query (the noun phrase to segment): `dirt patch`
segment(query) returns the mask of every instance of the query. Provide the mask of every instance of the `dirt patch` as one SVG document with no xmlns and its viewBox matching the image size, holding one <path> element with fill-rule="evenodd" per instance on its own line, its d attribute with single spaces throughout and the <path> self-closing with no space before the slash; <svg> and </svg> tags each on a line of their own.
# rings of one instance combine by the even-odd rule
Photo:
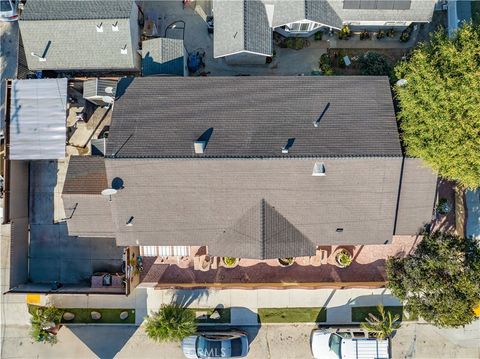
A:
<svg viewBox="0 0 480 359">
<path fill-rule="evenodd" d="M 336 75 L 361 75 L 361 73 L 358 62 L 357 60 L 366 53 L 370 51 L 379 53 L 383 55 L 387 58 L 389 62 L 392 67 L 405 56 L 408 50 L 407 49 L 392 48 L 388 49 L 328 49 L 327 52 L 332 61 L 334 71 Z M 351 61 L 351 65 L 347 67 L 341 67 L 339 63 L 341 58 L 345 55 L 349 57 Z"/>
</svg>

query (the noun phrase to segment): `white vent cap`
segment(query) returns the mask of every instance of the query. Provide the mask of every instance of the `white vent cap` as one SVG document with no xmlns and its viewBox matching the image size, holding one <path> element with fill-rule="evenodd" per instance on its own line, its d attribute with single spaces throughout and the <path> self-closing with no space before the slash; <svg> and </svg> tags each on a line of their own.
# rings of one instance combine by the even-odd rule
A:
<svg viewBox="0 0 480 359">
<path fill-rule="evenodd" d="M 206 146 L 206 141 L 195 141 L 194 144 L 194 149 L 196 154 L 203 154 L 205 150 Z"/>
<path fill-rule="evenodd" d="M 98 24 L 100 25 L 96 25 L 96 31 L 99 32 L 103 32 L 103 23 Z"/>
<path fill-rule="evenodd" d="M 326 174 L 325 166 L 323 162 L 316 162 L 314 165 L 313 169 L 312 176 L 325 176 Z"/>
</svg>

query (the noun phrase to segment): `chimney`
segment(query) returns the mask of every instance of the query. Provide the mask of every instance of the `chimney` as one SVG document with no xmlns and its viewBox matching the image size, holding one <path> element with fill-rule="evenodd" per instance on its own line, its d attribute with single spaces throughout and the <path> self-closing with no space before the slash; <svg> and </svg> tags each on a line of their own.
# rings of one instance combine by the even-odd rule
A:
<svg viewBox="0 0 480 359">
<path fill-rule="evenodd" d="M 205 150 L 207 141 L 202 141 L 198 140 L 194 142 L 194 149 L 196 154 L 203 154 Z"/>
</svg>

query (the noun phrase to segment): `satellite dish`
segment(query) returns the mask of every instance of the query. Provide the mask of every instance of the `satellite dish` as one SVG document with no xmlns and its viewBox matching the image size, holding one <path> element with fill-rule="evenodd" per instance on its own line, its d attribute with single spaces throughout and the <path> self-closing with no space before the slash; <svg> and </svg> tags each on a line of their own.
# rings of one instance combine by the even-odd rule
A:
<svg viewBox="0 0 480 359">
<path fill-rule="evenodd" d="M 107 87 L 105 87 L 104 91 L 106 92 L 104 93 L 113 94 L 113 87 L 109 86 Z"/>
<path fill-rule="evenodd" d="M 109 188 L 105 189 L 100 193 L 105 196 L 109 196 L 113 195 L 117 193 L 117 190 L 116 190 L 112 188 Z"/>
<path fill-rule="evenodd" d="M 109 201 L 111 201 L 111 196 L 117 193 L 117 190 L 110 188 L 106 188 L 108 189 L 105 189 L 100 193 L 104 196 L 109 196 Z"/>
<path fill-rule="evenodd" d="M 114 98 L 109 96 L 102 96 L 102 101 L 108 104 L 113 104 L 114 102 Z"/>
</svg>

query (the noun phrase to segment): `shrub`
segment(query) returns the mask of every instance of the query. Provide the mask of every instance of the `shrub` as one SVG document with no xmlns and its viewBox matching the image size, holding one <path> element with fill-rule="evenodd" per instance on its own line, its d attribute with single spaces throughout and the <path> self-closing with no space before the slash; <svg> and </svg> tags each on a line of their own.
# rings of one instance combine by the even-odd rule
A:
<svg viewBox="0 0 480 359">
<path fill-rule="evenodd" d="M 32 339 L 36 342 L 48 343 L 52 345 L 57 343 L 57 338 L 55 334 L 49 331 L 61 322 L 63 311 L 53 306 L 42 307 L 38 306 L 30 306 L 29 310 L 31 315 L 30 322 L 31 320 L 31 328 L 30 335 Z"/>
<path fill-rule="evenodd" d="M 382 76 L 387 75 L 388 77 L 391 73 L 392 69 L 386 57 L 381 54 L 374 52 L 368 52 L 359 58 L 359 63 L 360 69 L 363 75 L 376 76 Z"/>
<path fill-rule="evenodd" d="M 385 312 L 384 304 L 380 304 L 376 307 L 379 313 L 379 317 L 369 312 L 368 318 L 365 318 L 366 322 L 361 323 L 361 327 L 374 335 L 376 338 L 383 339 L 389 338 L 395 330 L 397 330 L 400 326 L 399 319 L 401 318 L 398 314 L 394 316 L 389 312 Z"/>
<path fill-rule="evenodd" d="M 305 43 L 305 42 L 303 38 L 295 37 L 292 38 L 288 38 L 285 40 L 285 44 L 287 48 L 298 50 L 303 48 Z"/>
<path fill-rule="evenodd" d="M 376 35 L 377 40 L 378 39 L 381 39 L 385 37 L 385 32 L 383 30 L 379 30 Z"/>
<path fill-rule="evenodd" d="M 317 31 L 314 35 L 314 40 L 317 41 L 321 41 L 323 36 L 323 32 L 321 31 Z"/>
<path fill-rule="evenodd" d="M 367 30 L 363 30 L 360 34 L 360 40 L 365 40 L 370 39 L 371 35 L 370 34 Z"/>
<path fill-rule="evenodd" d="M 436 207 L 436 212 L 441 215 L 445 215 L 449 213 L 452 209 L 451 205 L 450 204 L 446 198 L 440 198 Z"/>
<path fill-rule="evenodd" d="M 319 67 L 322 72 L 323 75 L 327 75 L 328 76 L 334 75 L 333 65 L 329 55 L 326 53 L 324 54 L 322 54 L 319 60 Z"/>
<path fill-rule="evenodd" d="M 387 30 L 386 35 L 387 37 L 391 38 L 395 37 L 396 33 L 395 29 L 393 28 L 391 28 Z"/>
<path fill-rule="evenodd" d="M 400 36 L 400 41 L 403 42 L 408 42 L 410 40 L 411 34 L 413 30 L 413 26 L 411 25 L 404 30 L 402 32 Z"/>
<path fill-rule="evenodd" d="M 145 326 L 145 330 L 148 337 L 158 342 L 180 341 L 184 338 L 193 334 L 196 332 L 196 326 L 194 313 L 186 308 L 180 306 L 176 304 L 163 304 L 158 312 L 154 312 L 146 318 Z"/>
<path fill-rule="evenodd" d="M 343 26 L 339 32 L 338 33 L 338 38 L 340 39 L 349 40 L 347 39 L 351 36 L 351 32 L 348 26 L 349 25 L 343 25 Z"/>
<path fill-rule="evenodd" d="M 293 264 L 294 260 L 294 258 L 292 257 L 288 257 L 284 258 L 279 258 L 278 260 L 281 265 L 285 266 L 289 266 Z"/>
</svg>

